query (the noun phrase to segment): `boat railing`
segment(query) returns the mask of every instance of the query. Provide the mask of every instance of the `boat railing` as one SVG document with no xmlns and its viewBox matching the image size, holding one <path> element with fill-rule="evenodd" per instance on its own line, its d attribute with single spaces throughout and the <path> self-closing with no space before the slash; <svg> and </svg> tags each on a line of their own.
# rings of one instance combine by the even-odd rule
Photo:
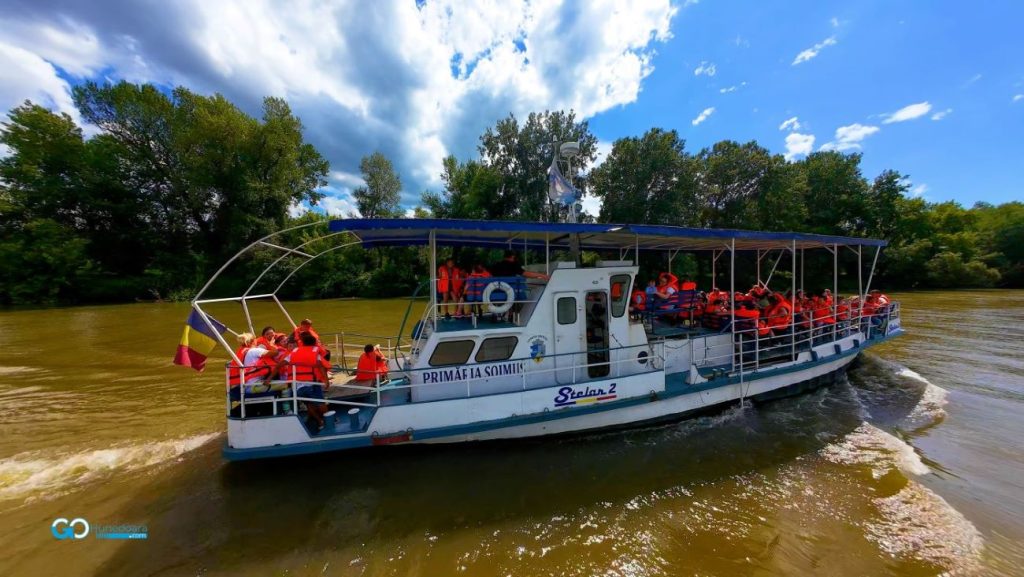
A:
<svg viewBox="0 0 1024 577">
<path fill-rule="evenodd" d="M 703 355 L 694 357 L 691 349 L 691 358 L 703 359 L 695 364 L 697 368 L 731 366 L 731 373 L 752 372 L 761 368 L 799 360 L 800 354 L 822 345 L 832 344 L 851 336 L 858 335 L 864 341 L 885 337 L 900 328 L 900 304 L 894 301 L 869 311 L 859 307 L 850 307 L 845 313 L 834 307 L 826 314 L 819 316 L 809 311 L 799 311 L 793 323 L 771 328 L 772 317 L 758 318 L 735 318 L 734 322 L 723 327 L 720 332 L 733 335 L 733 346 L 727 353 L 711 354 L 712 348 L 704 339 L 698 339 L 706 348 Z"/>
<path fill-rule="evenodd" d="M 253 382 L 232 386 L 228 377 L 226 381 L 227 416 L 247 419 L 247 406 L 270 405 L 270 416 L 295 413 L 300 403 L 326 403 L 333 409 L 358 409 L 379 407 L 390 398 L 410 402 L 413 390 L 418 388 L 460 385 L 465 385 L 465 394 L 445 398 L 469 398 L 474 396 L 474 384 L 488 381 L 490 377 L 474 376 L 488 373 L 487 367 L 520 363 L 522 368 L 514 374 L 520 381 L 520 390 L 538 389 L 531 383 L 542 382 L 560 385 L 580 384 L 602 379 L 624 377 L 664 370 L 664 342 L 656 342 L 648 344 L 543 356 L 540 361 L 552 360 L 551 366 L 542 366 L 536 357 L 529 357 L 461 365 L 436 366 L 395 371 L 387 381 L 379 375 L 374 380 L 354 381 L 330 385 L 314 381 L 298 380 L 293 366 L 289 378 Z M 466 372 L 472 376 L 428 383 L 416 377 L 430 371 L 451 369 L 456 367 L 473 367 L 480 370 Z M 350 393 L 340 398 L 300 395 L 299 390 L 307 387 L 316 387 L 326 391 L 337 388 Z M 608 358 L 603 360 L 578 362 L 592 354 L 609 352 Z M 600 368 L 601 377 L 590 377 L 590 369 Z M 559 359 L 569 362 L 559 364 Z"/>
</svg>

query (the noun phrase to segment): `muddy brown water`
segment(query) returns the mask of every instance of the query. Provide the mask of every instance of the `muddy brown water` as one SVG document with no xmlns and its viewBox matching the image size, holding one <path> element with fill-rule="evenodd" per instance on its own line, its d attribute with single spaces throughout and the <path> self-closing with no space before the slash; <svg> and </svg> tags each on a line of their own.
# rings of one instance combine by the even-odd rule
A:
<svg viewBox="0 0 1024 577">
<path fill-rule="evenodd" d="M 202 374 L 170 365 L 188 305 L 153 304 L 0 312 L 0 567 L 0 575 L 703 575 L 1020 575 L 1024 555 L 1024 291 L 918 292 L 900 296 L 907 336 L 873 350 L 837 385 L 805 395 L 652 428 L 563 439 L 434 448 L 401 447 L 263 462 L 226 464 L 219 452 L 224 439 L 223 376 L 214 369 Z M 323 301 L 294 305 L 294 315 L 313 317 L 320 328 L 336 326 L 371 334 L 394 334 L 406 310 L 405 301 Z M 87 519 L 92 525 L 146 525 L 148 540 L 57 540 L 50 525 L 58 517 Z M 271 309 L 256 307 L 255 316 L 281 324 Z"/>
</svg>

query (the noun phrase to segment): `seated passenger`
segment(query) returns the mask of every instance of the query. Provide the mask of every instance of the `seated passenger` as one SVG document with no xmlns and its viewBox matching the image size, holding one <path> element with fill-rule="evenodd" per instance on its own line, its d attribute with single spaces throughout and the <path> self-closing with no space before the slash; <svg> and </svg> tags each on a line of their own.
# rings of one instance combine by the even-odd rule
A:
<svg viewBox="0 0 1024 577">
<path fill-rule="evenodd" d="M 241 366 L 234 362 L 229 364 L 229 385 L 233 387 L 248 381 L 248 375 L 255 368 L 262 357 L 271 353 L 268 349 L 261 346 L 257 346 L 255 336 L 251 333 L 242 333 L 238 335 L 237 340 L 240 346 L 236 351 L 236 357 L 242 362 Z"/>
<path fill-rule="evenodd" d="M 357 370 L 355 376 L 355 381 L 362 386 L 374 386 L 387 380 L 387 375 L 388 371 L 386 358 L 381 351 L 379 345 L 366 344 L 364 348 L 364 352 L 360 357 L 357 364 Z"/>
<path fill-rule="evenodd" d="M 664 276 L 664 272 L 663 275 L 659 277 L 659 283 L 656 289 L 655 294 L 656 297 L 662 300 L 667 300 L 678 291 L 671 283 L 668 276 Z"/>
<path fill-rule="evenodd" d="M 302 346 L 301 333 L 309 333 L 316 341 L 316 346 L 323 347 L 320 337 L 317 332 L 313 329 L 311 320 L 307 318 L 301 321 L 295 328 L 292 335 L 292 340 L 296 346 Z"/>
<path fill-rule="evenodd" d="M 301 332 L 299 336 L 300 346 L 289 352 L 277 362 L 277 371 L 284 379 L 297 381 L 292 385 L 297 387 L 296 396 L 324 400 L 324 390 L 330 386 L 329 370 L 331 366 L 325 355 L 326 350 L 317 345 L 317 338 L 308 332 Z M 312 401 L 304 401 L 307 411 L 307 424 L 317 432 L 325 426 L 323 416 L 328 410 L 328 404 Z M 320 383 L 306 385 L 300 383 Z"/>
<path fill-rule="evenodd" d="M 257 346 L 262 346 L 269 350 L 274 346 L 274 340 L 277 333 L 272 326 L 265 326 L 261 332 L 261 336 L 254 341 Z"/>
<path fill-rule="evenodd" d="M 658 276 L 658 285 L 661 286 L 663 280 L 676 291 L 679 291 L 678 277 L 670 272 L 661 272 Z"/>
</svg>

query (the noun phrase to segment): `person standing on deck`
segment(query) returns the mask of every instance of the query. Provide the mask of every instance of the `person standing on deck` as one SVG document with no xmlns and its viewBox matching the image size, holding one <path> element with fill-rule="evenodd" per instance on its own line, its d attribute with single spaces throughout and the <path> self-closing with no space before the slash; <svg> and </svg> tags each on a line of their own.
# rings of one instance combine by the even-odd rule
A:
<svg viewBox="0 0 1024 577">
<path fill-rule="evenodd" d="M 438 268 L 437 275 L 437 299 L 440 304 L 440 309 L 445 319 L 451 319 L 451 313 L 449 304 L 453 305 L 459 301 L 459 296 L 456 291 L 456 278 L 460 279 L 459 284 L 461 287 L 464 276 L 462 272 L 456 267 L 453 259 L 449 257 L 443 265 Z M 457 314 L 461 309 L 461 306 L 456 309 Z"/>
<path fill-rule="evenodd" d="M 518 259 L 518 254 L 512 250 L 505 250 L 503 259 L 494 264 L 490 269 L 493 276 L 498 277 L 512 277 L 521 276 L 527 278 L 539 279 L 546 281 L 550 279 L 549 275 L 531 271 L 526 271 Z"/>
</svg>

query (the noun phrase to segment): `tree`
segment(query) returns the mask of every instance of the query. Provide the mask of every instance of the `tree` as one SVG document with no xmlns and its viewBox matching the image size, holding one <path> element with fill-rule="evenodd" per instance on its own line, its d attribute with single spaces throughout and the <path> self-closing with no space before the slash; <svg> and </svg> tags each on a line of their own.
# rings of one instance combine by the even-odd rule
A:
<svg viewBox="0 0 1024 577">
<path fill-rule="evenodd" d="M 802 226 L 807 216 L 805 204 L 806 185 L 804 176 L 800 170 L 787 163 L 781 155 L 773 155 L 755 142 L 741 144 L 731 141 L 722 141 L 709 148 L 703 149 L 696 157 L 696 177 L 699 206 L 698 224 L 706 227 L 772 230 L 794 230 Z"/>
<path fill-rule="evenodd" d="M 391 218 L 401 216 L 400 199 L 401 182 L 399 177 L 395 172 L 391 161 L 379 151 L 372 154 L 362 157 L 360 167 L 366 185 L 356 189 L 353 194 L 356 200 L 360 215 L 364 218 Z"/>
<path fill-rule="evenodd" d="M 457 218 L 491 220 L 507 219 L 511 216 L 504 212 L 502 199 L 504 188 L 501 177 L 497 170 L 478 161 L 471 160 L 461 164 L 453 155 L 444 159 L 441 177 L 445 187 L 441 194 L 426 192 L 422 197 L 423 204 L 438 218 Z"/>
<path fill-rule="evenodd" d="M 825 234 L 862 235 L 866 228 L 865 208 L 868 186 L 860 171 L 861 154 L 845 154 L 835 151 L 814 152 L 798 163 L 805 173 L 808 190 L 805 201 L 808 217 L 804 227 L 804 231 Z"/>
<path fill-rule="evenodd" d="M 617 140 L 605 161 L 591 172 L 589 178 L 591 190 L 602 202 L 600 217 L 601 222 L 683 225 L 695 224 L 697 209 L 692 157 L 684 152 L 685 143 L 674 130 L 667 131 L 653 127 L 640 138 L 630 137 Z"/>
<path fill-rule="evenodd" d="M 217 93 L 206 98 L 179 86 L 168 96 L 151 85 L 136 85 L 123 82 L 111 86 L 89 82 L 74 88 L 74 100 L 86 120 L 102 128 L 119 147 L 127 188 L 138 191 L 144 203 L 153 208 L 150 225 L 160 231 L 170 250 L 212 255 L 213 260 L 221 260 L 257 237 L 282 226 L 288 205 L 303 201 L 315 203 L 323 196 L 318 189 L 326 184 L 328 164 L 310 145 L 303 143 L 300 122 L 281 99 L 265 98 L 262 123 L 247 115 Z"/>
<path fill-rule="evenodd" d="M 572 160 L 574 168 L 584 174 L 596 157 L 597 138 L 590 133 L 587 121 L 577 122 L 575 112 L 570 110 L 529 114 L 522 127 L 514 115 L 498 121 L 494 127 L 489 127 L 480 138 L 479 151 L 485 165 L 495 170 L 500 177 L 502 185 L 493 199 L 494 212 L 505 218 L 521 220 L 552 220 L 558 215 L 548 207 L 546 172 L 551 163 L 557 142 L 578 141 L 580 145 L 580 154 Z M 573 183 L 584 191 L 587 185 L 584 180 Z"/>
</svg>

